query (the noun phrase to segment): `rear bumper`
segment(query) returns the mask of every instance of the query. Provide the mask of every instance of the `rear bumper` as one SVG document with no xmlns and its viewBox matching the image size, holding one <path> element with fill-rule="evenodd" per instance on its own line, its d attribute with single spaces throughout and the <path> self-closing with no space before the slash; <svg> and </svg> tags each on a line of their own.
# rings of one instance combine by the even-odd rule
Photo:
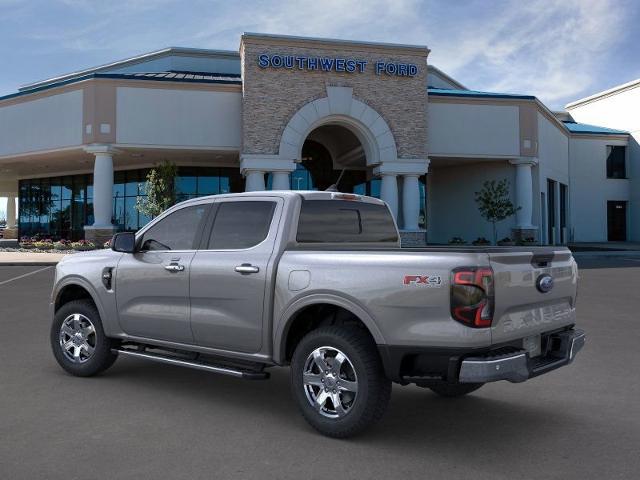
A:
<svg viewBox="0 0 640 480">
<path fill-rule="evenodd" d="M 485 356 L 467 357 L 461 363 L 458 381 L 462 383 L 483 383 L 502 380 L 513 382 L 522 382 L 528 379 L 548 372 L 571 363 L 585 342 L 585 333 L 581 330 L 569 330 L 569 331 L 552 334 L 550 340 L 551 346 L 544 356 L 531 358 L 528 353 L 523 350 L 509 354 L 505 354 L 494 356 L 489 353 Z"/>
<path fill-rule="evenodd" d="M 483 383 L 502 380 L 521 382 L 553 370 L 571 363 L 585 342 L 585 332 L 570 327 L 543 334 L 543 352 L 541 356 L 531 358 L 527 351 L 523 349 L 521 340 L 507 344 L 475 349 L 388 346 L 384 345 L 378 346 L 386 374 L 392 381 L 403 384 L 415 383 L 424 386 L 435 383 Z"/>
</svg>

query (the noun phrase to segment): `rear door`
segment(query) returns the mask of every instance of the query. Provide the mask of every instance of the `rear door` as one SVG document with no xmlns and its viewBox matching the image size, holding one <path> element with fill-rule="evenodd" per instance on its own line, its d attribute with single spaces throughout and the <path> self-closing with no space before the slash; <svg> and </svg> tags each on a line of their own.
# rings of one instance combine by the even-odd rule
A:
<svg viewBox="0 0 640 480">
<path fill-rule="evenodd" d="M 495 290 L 495 309 L 492 327 L 492 340 L 494 344 L 535 335 L 575 323 L 575 300 L 577 284 L 577 268 L 570 251 L 566 249 L 551 249 L 544 249 L 489 252 L 489 259 L 494 272 Z"/>
<path fill-rule="evenodd" d="M 210 233 L 195 256 L 191 269 L 191 326 L 197 345 L 234 351 L 254 353 L 261 349 L 264 315 L 268 308 L 265 304 L 266 292 L 268 286 L 269 270 L 284 201 L 278 198 L 253 196 L 249 198 L 233 198 L 221 199 L 215 202 Z"/>
<path fill-rule="evenodd" d="M 189 344 L 193 344 L 193 336 L 190 328 L 189 313 L 189 270 L 210 207 L 209 203 L 189 206 L 176 210 L 164 217 L 144 231 L 138 241 L 140 250 L 133 254 L 126 254 L 121 257 L 116 270 L 116 300 L 121 328 L 129 335 Z"/>
</svg>

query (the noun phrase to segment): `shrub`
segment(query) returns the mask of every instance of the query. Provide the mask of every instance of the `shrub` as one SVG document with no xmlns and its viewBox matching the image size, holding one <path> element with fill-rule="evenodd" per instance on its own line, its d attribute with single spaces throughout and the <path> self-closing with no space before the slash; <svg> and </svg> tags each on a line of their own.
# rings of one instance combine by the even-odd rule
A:
<svg viewBox="0 0 640 480">
<path fill-rule="evenodd" d="M 467 243 L 463 238 L 459 237 L 454 237 L 449 240 L 449 244 L 456 245 L 456 244 L 463 245 Z"/>
<path fill-rule="evenodd" d="M 490 243 L 490 241 L 483 237 L 479 237 L 471 243 L 474 245 L 489 245 Z"/>
<path fill-rule="evenodd" d="M 70 250 L 71 248 L 71 241 L 63 239 L 53 243 L 53 247 L 55 250 L 59 250 L 61 251 L 66 250 Z"/>
<path fill-rule="evenodd" d="M 78 251 L 85 251 L 92 250 L 96 249 L 96 245 L 92 242 L 85 240 L 79 240 L 79 241 L 71 243 L 71 248 Z"/>
</svg>

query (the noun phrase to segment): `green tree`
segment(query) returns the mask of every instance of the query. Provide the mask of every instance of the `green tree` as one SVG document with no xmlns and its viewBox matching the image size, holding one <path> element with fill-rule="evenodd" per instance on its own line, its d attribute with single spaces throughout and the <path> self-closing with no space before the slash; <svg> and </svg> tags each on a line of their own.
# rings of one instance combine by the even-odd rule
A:
<svg viewBox="0 0 640 480">
<path fill-rule="evenodd" d="M 479 211 L 482 217 L 492 224 L 493 234 L 493 244 L 497 244 L 497 229 L 496 224 L 515 214 L 520 207 L 516 208 L 510 200 L 509 189 L 509 185 L 508 180 L 504 179 L 497 182 L 494 180 L 484 182 L 481 190 L 475 193 L 475 200 L 478 206 Z"/>
<path fill-rule="evenodd" d="M 146 177 L 147 183 L 145 189 L 146 197 L 141 196 L 137 197 L 136 209 L 143 214 L 152 217 L 158 216 L 162 212 L 176 203 L 175 184 L 175 178 L 177 174 L 177 166 L 173 163 L 165 160 L 160 164 L 150 170 Z"/>
</svg>

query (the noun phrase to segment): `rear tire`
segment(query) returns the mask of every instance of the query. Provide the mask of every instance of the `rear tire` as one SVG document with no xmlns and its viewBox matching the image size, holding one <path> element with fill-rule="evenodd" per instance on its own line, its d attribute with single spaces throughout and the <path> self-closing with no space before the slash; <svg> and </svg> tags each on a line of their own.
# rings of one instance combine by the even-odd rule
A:
<svg viewBox="0 0 640 480">
<path fill-rule="evenodd" d="M 93 376 L 109 368 L 117 360 L 117 355 L 111 352 L 112 340 L 105 336 L 98 310 L 92 302 L 87 300 L 75 300 L 64 305 L 55 313 L 50 333 L 50 341 L 54 356 L 61 367 L 70 374 L 83 377 Z"/>
<path fill-rule="evenodd" d="M 293 355 L 291 366 L 291 390 L 303 416 L 310 425 L 324 435 L 336 438 L 346 438 L 361 432 L 381 418 L 387 407 L 391 392 L 391 383 L 384 375 L 382 364 L 374 343 L 368 333 L 357 327 L 328 326 L 309 332 L 298 344 Z"/>
<path fill-rule="evenodd" d="M 463 396 L 477 390 L 482 387 L 485 383 L 466 383 L 448 384 L 445 383 L 441 384 L 428 386 L 432 391 L 441 396 L 451 398 Z"/>
</svg>

